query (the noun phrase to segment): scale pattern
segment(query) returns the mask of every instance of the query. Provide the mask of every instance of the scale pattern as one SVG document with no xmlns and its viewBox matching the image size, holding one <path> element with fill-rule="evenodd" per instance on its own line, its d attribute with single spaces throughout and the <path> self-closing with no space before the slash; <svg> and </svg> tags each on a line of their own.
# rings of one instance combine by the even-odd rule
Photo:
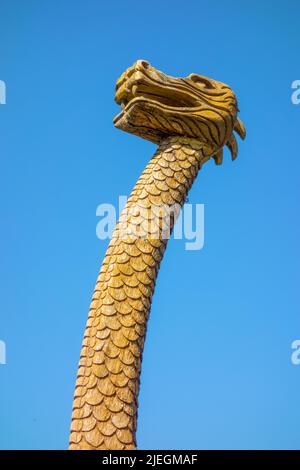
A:
<svg viewBox="0 0 300 470">
<path fill-rule="evenodd" d="M 184 137 L 170 137 L 163 141 L 140 177 L 130 197 L 117 225 L 110 243 L 97 280 L 91 305 L 83 341 L 75 390 L 70 439 L 70 449 L 92 449 L 127 450 L 136 448 L 136 437 L 138 397 L 142 356 L 148 318 L 157 275 L 162 257 L 166 247 L 167 240 L 157 235 L 167 214 L 160 209 L 174 204 L 183 205 L 189 190 L 202 164 L 212 156 L 213 150 L 199 141 Z M 139 229 L 148 235 L 141 237 L 133 236 Z M 131 210 L 137 207 L 144 210 Z M 158 228 L 154 234 L 153 227 Z M 128 230 L 125 236 L 124 227 Z"/>
</svg>

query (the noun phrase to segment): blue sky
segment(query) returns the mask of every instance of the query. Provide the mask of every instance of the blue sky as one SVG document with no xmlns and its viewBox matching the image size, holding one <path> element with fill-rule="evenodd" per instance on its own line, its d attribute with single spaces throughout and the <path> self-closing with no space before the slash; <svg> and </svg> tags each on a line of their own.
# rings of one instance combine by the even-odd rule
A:
<svg viewBox="0 0 300 470">
<path fill-rule="evenodd" d="M 185 251 L 183 241 L 171 240 L 160 271 L 152 308 L 144 356 L 140 400 L 138 443 L 140 448 L 168 449 L 299 448 L 300 438 L 300 367 L 291 364 L 291 342 L 300 338 L 299 303 L 299 215 L 300 177 L 299 140 L 300 107 L 291 103 L 291 83 L 300 78 L 299 61 L 300 34 L 299 25 L 300 5 L 298 1 L 266 1 L 209 0 L 139 2 L 131 0 L 110 2 L 95 1 L 0 0 L 0 77 L 7 85 L 7 105 L 0 105 L 1 196 L 1 294 L 0 337 L 7 345 L 7 365 L 0 365 L 0 449 L 67 448 L 73 391 L 83 332 L 93 288 L 108 242 L 96 239 L 96 207 L 103 202 L 117 203 L 119 195 L 128 194 L 156 147 L 152 144 L 113 128 L 112 119 L 119 110 L 113 99 L 115 82 L 119 75 L 138 58 L 148 59 L 155 67 L 177 77 L 196 72 L 226 82 L 235 90 L 248 136 L 240 145 L 239 158 L 232 164 L 228 152 L 221 168 L 207 162 L 189 195 L 190 202 L 205 204 L 205 245 L 202 251 Z"/>
</svg>

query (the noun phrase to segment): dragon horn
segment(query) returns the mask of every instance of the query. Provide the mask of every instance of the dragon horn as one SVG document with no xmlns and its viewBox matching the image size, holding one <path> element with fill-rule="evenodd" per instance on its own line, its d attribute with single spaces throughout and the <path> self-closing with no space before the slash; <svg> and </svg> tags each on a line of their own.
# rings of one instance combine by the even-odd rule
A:
<svg viewBox="0 0 300 470">
<path fill-rule="evenodd" d="M 228 140 L 226 144 L 228 147 L 231 153 L 231 156 L 232 160 L 235 160 L 238 154 L 238 145 L 235 136 L 232 134 Z"/>
<path fill-rule="evenodd" d="M 223 160 L 223 149 L 220 149 L 214 156 L 213 154 L 214 161 L 215 159 L 215 164 L 217 165 L 221 165 Z"/>
<path fill-rule="evenodd" d="M 240 119 L 238 118 L 237 118 L 234 125 L 234 131 L 236 131 L 239 136 L 244 140 L 246 136 L 246 130 L 244 125 Z"/>
</svg>

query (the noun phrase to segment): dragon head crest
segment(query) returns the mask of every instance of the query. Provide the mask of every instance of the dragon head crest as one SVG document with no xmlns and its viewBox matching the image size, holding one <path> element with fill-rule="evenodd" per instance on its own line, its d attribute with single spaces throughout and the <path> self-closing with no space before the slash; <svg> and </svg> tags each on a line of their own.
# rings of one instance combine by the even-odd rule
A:
<svg viewBox="0 0 300 470">
<path fill-rule="evenodd" d="M 146 60 L 138 60 L 134 65 L 126 70 L 117 81 L 115 101 L 122 106 L 122 111 L 115 117 L 114 122 L 116 127 L 130 133 L 134 134 L 158 144 L 167 137 L 174 135 L 189 137 L 201 140 L 211 147 L 215 152 L 214 157 L 217 164 L 222 163 L 222 147 L 227 144 L 234 160 L 237 155 L 237 143 L 232 131 L 237 131 L 241 138 L 245 138 L 245 129 L 237 114 L 238 110 L 236 97 L 231 88 L 222 83 L 194 73 L 184 78 L 174 78 L 159 71 L 153 67 Z"/>
</svg>

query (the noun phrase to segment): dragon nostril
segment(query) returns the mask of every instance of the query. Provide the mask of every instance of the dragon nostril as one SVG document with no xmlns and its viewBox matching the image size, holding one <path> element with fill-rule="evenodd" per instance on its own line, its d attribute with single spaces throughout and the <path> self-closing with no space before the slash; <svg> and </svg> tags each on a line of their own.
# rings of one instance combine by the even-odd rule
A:
<svg viewBox="0 0 300 470">
<path fill-rule="evenodd" d="M 150 65 L 150 64 L 149 62 L 145 60 L 141 60 L 140 63 L 143 67 L 147 69 Z"/>
</svg>

